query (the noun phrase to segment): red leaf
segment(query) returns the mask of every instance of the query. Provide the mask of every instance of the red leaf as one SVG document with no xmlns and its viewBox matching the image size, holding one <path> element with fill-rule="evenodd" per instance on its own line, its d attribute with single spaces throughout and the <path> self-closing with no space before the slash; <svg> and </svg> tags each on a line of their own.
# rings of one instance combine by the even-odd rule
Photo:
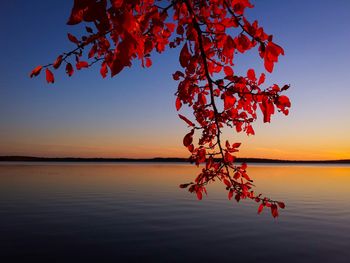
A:
<svg viewBox="0 0 350 263">
<path fill-rule="evenodd" d="M 281 91 L 285 91 L 285 90 L 289 89 L 290 85 L 284 85 L 281 89 Z"/>
<path fill-rule="evenodd" d="M 270 41 L 269 41 L 266 47 L 264 55 L 264 65 L 267 71 L 271 73 L 273 71 L 274 63 L 278 61 L 279 54 L 280 55 L 284 55 L 284 51 L 281 47 Z"/>
<path fill-rule="evenodd" d="M 133 30 L 135 28 L 136 24 L 136 20 L 131 9 L 126 9 L 123 13 L 122 17 L 121 18 L 123 22 L 122 25 L 124 29 L 124 30 L 129 31 Z"/>
<path fill-rule="evenodd" d="M 278 105 L 279 105 L 283 107 L 291 107 L 291 103 L 288 97 L 284 95 L 280 95 L 282 96 L 279 96 L 278 101 Z"/>
<path fill-rule="evenodd" d="M 255 135 L 255 134 L 254 130 L 251 125 L 249 125 L 246 130 L 247 135 Z"/>
<path fill-rule="evenodd" d="M 204 105 L 206 105 L 207 101 L 205 95 L 203 93 L 199 93 L 201 94 L 198 94 L 198 100 L 199 104 Z"/>
<path fill-rule="evenodd" d="M 183 47 L 180 53 L 179 60 L 182 67 L 187 67 L 187 66 L 189 63 L 190 57 L 191 59 L 191 54 L 189 53 L 187 43 L 183 46 Z"/>
<path fill-rule="evenodd" d="M 266 123 L 271 121 L 271 116 L 274 112 L 274 106 L 273 104 L 268 98 L 264 97 L 262 101 L 259 105 L 264 117 L 264 120 L 262 120 Z"/>
<path fill-rule="evenodd" d="M 87 7 L 87 1 L 84 2 L 80 0 L 74 0 L 74 5 L 71 12 L 70 16 L 67 23 L 69 25 L 74 25 L 79 23 L 82 22 L 84 13 L 84 9 L 85 11 Z"/>
<path fill-rule="evenodd" d="M 234 191 L 231 189 L 230 188 L 228 195 L 228 199 L 231 200 L 233 196 Z"/>
<path fill-rule="evenodd" d="M 241 195 L 237 194 L 235 196 L 236 201 L 239 202 L 241 197 L 239 196 Z"/>
<path fill-rule="evenodd" d="M 271 207 L 271 213 L 274 218 L 278 217 L 278 209 L 276 204 L 272 204 Z"/>
<path fill-rule="evenodd" d="M 235 149 L 239 147 L 241 143 L 235 143 L 231 146 L 233 147 L 231 147 L 228 141 L 226 141 L 226 145 L 225 145 L 228 152 L 233 153 L 231 152 L 236 152 L 239 150 Z"/>
<path fill-rule="evenodd" d="M 187 147 L 191 145 L 193 140 L 193 138 L 194 130 L 191 130 L 191 132 L 185 135 L 183 139 L 183 143 L 185 147 Z"/>
<path fill-rule="evenodd" d="M 245 8 L 250 8 L 255 7 L 248 1 L 244 1 L 245 0 L 241 1 L 234 1 L 232 2 L 236 4 L 233 5 L 233 8 L 234 12 L 238 14 L 239 15 L 243 15 L 244 13 Z"/>
<path fill-rule="evenodd" d="M 52 72 L 47 68 L 46 69 L 46 79 L 48 83 L 54 83 L 54 76 Z"/>
<path fill-rule="evenodd" d="M 72 67 L 71 63 L 68 63 L 66 66 L 66 73 L 67 73 L 69 77 L 73 75 L 74 71 L 73 66 Z"/>
<path fill-rule="evenodd" d="M 226 179 L 223 179 L 224 184 L 228 187 L 231 187 L 231 183 Z"/>
<path fill-rule="evenodd" d="M 194 127 L 195 126 L 194 123 L 189 120 L 184 116 L 180 114 L 178 114 L 181 119 L 185 121 L 188 125 Z"/>
<path fill-rule="evenodd" d="M 247 180 L 250 181 L 250 177 L 244 172 L 241 173 L 242 177 L 243 177 Z"/>
<path fill-rule="evenodd" d="M 265 75 L 263 72 L 260 76 L 258 81 L 258 85 L 260 85 L 264 83 L 265 81 Z"/>
<path fill-rule="evenodd" d="M 227 163 L 231 163 L 234 162 L 235 157 L 229 153 L 227 152 L 225 152 L 224 158 L 225 156 L 225 160 Z"/>
<path fill-rule="evenodd" d="M 105 62 L 103 62 L 101 66 L 100 73 L 103 78 L 105 78 L 107 76 L 108 72 L 107 63 Z"/>
<path fill-rule="evenodd" d="M 30 74 L 31 79 L 34 75 L 35 76 L 39 75 L 42 69 L 42 66 L 40 65 L 38 66 L 32 70 L 32 71 Z"/>
<path fill-rule="evenodd" d="M 236 148 L 240 147 L 241 143 L 234 143 L 232 146 L 232 148 Z"/>
<path fill-rule="evenodd" d="M 173 32 L 175 28 L 176 25 L 173 23 L 166 23 L 166 25 L 171 32 Z"/>
<path fill-rule="evenodd" d="M 77 70 L 81 70 L 83 68 L 88 68 L 89 66 L 88 62 L 84 61 L 79 61 L 76 65 Z"/>
<path fill-rule="evenodd" d="M 94 57 L 97 50 L 97 45 L 93 45 L 88 54 L 88 58 L 90 58 Z"/>
<path fill-rule="evenodd" d="M 258 214 L 260 214 L 263 210 L 264 206 L 263 203 L 261 203 L 258 208 Z"/>
<path fill-rule="evenodd" d="M 253 69 L 249 69 L 247 72 L 247 75 L 248 79 L 254 82 L 256 82 L 256 78 L 255 71 Z"/>
<path fill-rule="evenodd" d="M 240 175 L 240 172 L 238 172 L 234 173 L 234 176 L 233 176 L 235 180 L 239 179 Z"/>
<path fill-rule="evenodd" d="M 194 150 L 194 145 L 192 144 L 188 146 L 187 149 L 192 153 Z"/>
<path fill-rule="evenodd" d="M 146 60 L 146 66 L 147 68 L 151 67 L 152 63 L 152 60 L 151 59 L 147 57 L 145 60 Z"/>
<path fill-rule="evenodd" d="M 277 202 L 278 206 L 283 209 L 285 208 L 285 204 L 282 202 Z"/>
<path fill-rule="evenodd" d="M 59 55 L 53 64 L 53 68 L 58 69 L 60 66 L 62 62 L 62 55 Z"/>
<path fill-rule="evenodd" d="M 200 148 L 198 151 L 197 156 L 198 154 L 197 163 L 202 163 L 206 161 L 206 152 L 205 148 Z"/>
<path fill-rule="evenodd" d="M 274 65 L 273 62 L 269 61 L 271 60 L 265 59 L 264 62 L 265 69 L 269 72 L 272 73 Z"/>
<path fill-rule="evenodd" d="M 236 98 L 228 93 L 225 93 L 224 96 L 224 106 L 225 110 L 227 110 L 233 107 L 236 101 Z"/>
<path fill-rule="evenodd" d="M 122 5 L 124 1 L 125 0 L 112 0 L 114 1 L 110 1 L 112 2 L 112 6 L 115 8 L 120 8 Z"/>
<path fill-rule="evenodd" d="M 206 161 L 206 169 L 210 169 L 213 165 L 213 163 L 214 161 L 212 156 L 210 156 Z"/>
<path fill-rule="evenodd" d="M 176 110 L 179 111 L 182 105 L 181 101 L 179 97 L 177 97 L 176 100 L 175 107 L 176 105 Z"/>
<path fill-rule="evenodd" d="M 78 39 L 74 36 L 72 34 L 68 33 L 67 35 L 69 40 L 74 43 L 76 44 L 80 44 L 79 43 Z"/>
<path fill-rule="evenodd" d="M 234 73 L 231 67 L 227 66 L 224 66 L 224 72 L 226 76 L 233 76 L 233 72 Z"/>
<path fill-rule="evenodd" d="M 240 34 L 239 36 L 235 38 L 235 42 L 237 50 L 242 53 L 243 53 L 248 50 L 252 47 L 252 43 L 249 38 L 245 35 L 244 34 Z"/>
<path fill-rule="evenodd" d="M 179 80 L 181 78 L 179 77 L 184 77 L 184 74 L 180 71 L 176 71 L 173 75 L 173 79 L 175 80 Z"/>
<path fill-rule="evenodd" d="M 115 60 L 114 60 L 110 68 L 111 68 L 111 75 L 112 77 L 119 73 L 124 67 L 124 66 L 121 62 L 121 61 L 117 59 Z"/>
<path fill-rule="evenodd" d="M 196 192 L 198 200 L 202 200 L 202 194 L 201 190 L 197 190 Z"/>
</svg>

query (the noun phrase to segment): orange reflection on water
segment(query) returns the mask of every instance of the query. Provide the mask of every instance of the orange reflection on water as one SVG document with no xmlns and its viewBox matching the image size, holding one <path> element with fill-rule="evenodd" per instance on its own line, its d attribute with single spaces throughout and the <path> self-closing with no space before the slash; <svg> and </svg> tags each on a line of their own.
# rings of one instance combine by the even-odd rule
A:
<svg viewBox="0 0 350 263">
<path fill-rule="evenodd" d="M 259 191 L 263 191 L 265 193 L 274 193 L 278 194 L 287 193 L 291 195 L 297 195 L 312 196 L 316 198 L 328 196 L 333 198 L 334 196 L 350 198 L 350 166 L 333 166 L 327 165 L 317 166 L 313 165 L 307 166 L 296 165 L 286 166 L 276 166 L 253 166 L 249 168 L 249 174 L 253 177 Z"/>
<path fill-rule="evenodd" d="M 111 193 L 111 194 L 126 191 L 133 191 L 139 195 L 143 193 L 166 193 L 175 197 L 189 195 L 186 190 L 179 189 L 179 184 L 193 181 L 201 169 L 186 164 L 95 164 L 53 164 L 5 165 L 0 165 L 0 186 L 2 193 L 30 192 L 35 193 L 46 192 L 63 193 L 67 192 L 71 193 L 85 191 Z M 255 192 L 264 194 L 277 199 L 292 199 L 296 197 L 330 199 L 337 199 L 342 202 L 350 201 L 350 166 L 304 166 L 292 165 L 288 166 L 276 165 L 248 165 L 248 173 L 253 180 L 256 187 Z M 227 193 L 222 183 L 217 182 L 207 186 L 209 198 L 226 198 Z"/>
</svg>

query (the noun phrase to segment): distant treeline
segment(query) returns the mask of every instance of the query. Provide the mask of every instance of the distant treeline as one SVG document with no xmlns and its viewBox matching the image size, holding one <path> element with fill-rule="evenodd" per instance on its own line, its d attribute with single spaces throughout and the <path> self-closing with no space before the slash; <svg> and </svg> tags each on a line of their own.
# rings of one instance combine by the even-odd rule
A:
<svg viewBox="0 0 350 263">
<path fill-rule="evenodd" d="M 153 162 L 165 163 L 172 162 L 188 162 L 188 158 L 160 158 L 162 157 L 144 159 L 122 158 L 87 158 L 65 157 L 59 158 L 43 157 L 17 156 L 0 156 L 0 161 L 7 162 L 144 162 L 142 163 Z M 342 160 L 288 160 L 271 159 L 257 158 L 237 158 L 236 160 L 237 162 L 258 163 L 301 163 L 310 164 L 314 163 L 325 164 L 350 164 L 350 159 Z"/>
</svg>

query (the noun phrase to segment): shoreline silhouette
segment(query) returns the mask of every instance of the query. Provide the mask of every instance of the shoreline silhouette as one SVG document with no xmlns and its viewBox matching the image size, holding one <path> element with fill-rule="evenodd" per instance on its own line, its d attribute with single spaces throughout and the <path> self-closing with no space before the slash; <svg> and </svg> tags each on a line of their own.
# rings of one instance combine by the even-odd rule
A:
<svg viewBox="0 0 350 263">
<path fill-rule="evenodd" d="M 172 163 L 176 162 L 185 163 L 189 163 L 188 158 L 166 157 L 144 158 L 92 158 L 70 157 L 44 157 L 22 156 L 0 156 L 0 162 L 116 162 L 145 163 L 149 162 L 166 163 Z M 235 162 L 260 163 L 287 163 L 322 164 L 350 164 L 350 159 L 328 160 L 285 160 L 279 159 L 257 158 L 236 158 Z"/>
</svg>

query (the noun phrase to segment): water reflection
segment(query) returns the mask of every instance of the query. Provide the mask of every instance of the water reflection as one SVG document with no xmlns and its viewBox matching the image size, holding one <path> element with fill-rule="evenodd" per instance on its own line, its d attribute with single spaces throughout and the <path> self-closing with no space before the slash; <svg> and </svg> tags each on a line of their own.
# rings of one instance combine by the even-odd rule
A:
<svg viewBox="0 0 350 263">
<path fill-rule="evenodd" d="M 208 196 L 198 202 L 194 195 L 178 188 L 179 184 L 193 179 L 198 170 L 194 167 L 181 164 L 18 164 L 0 165 L 0 228 L 1 256 L 18 260 L 21 256 L 28 260 L 66 262 L 88 261 L 95 262 L 136 262 L 140 261 L 161 262 L 230 262 L 234 261 L 246 262 L 265 261 L 288 262 L 347 262 L 350 257 L 350 166 L 281 166 L 255 165 L 248 168 L 249 175 L 254 178 L 258 191 L 277 199 L 284 200 L 287 206 L 276 221 L 266 212 L 257 217 L 255 204 L 248 200 L 239 203 L 227 200 L 227 193 L 221 184 L 213 184 L 208 187 Z"/>
</svg>

